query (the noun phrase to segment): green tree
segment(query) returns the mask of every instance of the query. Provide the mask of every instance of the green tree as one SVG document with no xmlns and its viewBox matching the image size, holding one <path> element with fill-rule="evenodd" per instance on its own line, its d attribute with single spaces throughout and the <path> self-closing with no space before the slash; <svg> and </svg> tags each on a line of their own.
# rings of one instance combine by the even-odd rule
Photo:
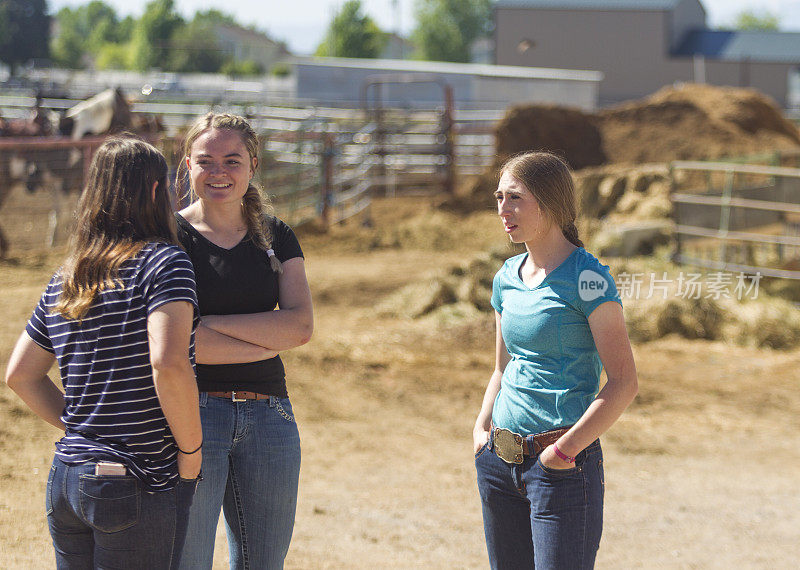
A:
<svg viewBox="0 0 800 570">
<path fill-rule="evenodd" d="M 387 37 L 370 17 L 363 14 L 360 0 L 349 0 L 343 6 L 341 10 L 332 20 L 325 37 L 314 53 L 319 56 L 361 58 L 375 58 L 379 57 L 387 42 Z"/>
<path fill-rule="evenodd" d="M 58 26 L 58 34 L 52 38 L 50 49 L 52 59 L 56 65 L 72 69 L 78 69 L 84 67 L 84 57 L 86 50 L 86 38 L 79 23 L 80 18 L 76 10 L 66 7 L 60 10 L 56 15 Z"/>
<path fill-rule="evenodd" d="M 233 77 L 256 76 L 263 75 L 265 71 L 261 64 L 252 60 L 230 60 L 221 67 L 220 72 Z"/>
<path fill-rule="evenodd" d="M 214 25 L 219 24 L 224 24 L 232 26 L 239 26 L 238 22 L 231 15 L 215 9 L 211 9 L 204 11 L 198 11 L 193 18 L 193 23 Z"/>
<path fill-rule="evenodd" d="M 741 30 L 768 31 L 778 31 L 780 21 L 778 16 L 766 11 L 757 12 L 753 10 L 746 10 L 739 13 L 735 20 L 735 28 Z"/>
<path fill-rule="evenodd" d="M 110 42 L 103 45 L 96 54 L 95 61 L 95 66 L 99 69 L 127 69 L 132 68 L 129 47 L 127 44 Z"/>
<path fill-rule="evenodd" d="M 172 36 L 168 70 L 180 72 L 217 72 L 226 61 L 226 57 L 219 47 L 215 38 L 214 26 L 210 21 L 195 18 L 192 22 L 175 30 Z"/>
<path fill-rule="evenodd" d="M 0 60 L 10 66 L 12 75 L 16 70 L 17 66 L 35 58 L 44 58 L 49 56 L 48 50 L 50 21 L 45 0 L 0 0 Z"/>
<path fill-rule="evenodd" d="M 417 0 L 415 7 L 416 27 L 412 34 L 412 39 L 416 47 L 415 58 L 425 60 L 463 62 L 469 62 L 471 58 L 471 45 L 476 40 L 489 34 L 491 23 L 491 0 Z"/>
<path fill-rule="evenodd" d="M 86 5 L 84 9 L 85 15 L 84 20 L 87 27 L 87 48 L 92 53 L 96 53 L 101 48 L 103 44 L 111 42 L 115 43 L 119 43 L 121 39 L 119 36 L 119 23 L 117 15 L 113 8 L 99 0 L 94 0 Z"/>
<path fill-rule="evenodd" d="M 58 65 L 75 69 L 84 67 L 87 59 L 96 58 L 107 43 L 121 44 L 128 40 L 131 32 L 124 30 L 113 8 L 99 0 L 93 0 L 87 4 L 73 9 L 66 7 L 61 9 L 56 16 L 59 31 L 57 36 L 52 39 L 51 46 L 51 52 L 53 59 Z"/>
<path fill-rule="evenodd" d="M 169 61 L 169 50 L 172 38 L 177 29 L 185 25 L 184 21 L 175 10 L 174 0 L 153 0 L 146 5 L 143 16 L 138 20 L 134 29 L 131 44 L 131 53 L 133 68 L 138 70 L 145 71 L 151 68 L 167 66 Z"/>
</svg>

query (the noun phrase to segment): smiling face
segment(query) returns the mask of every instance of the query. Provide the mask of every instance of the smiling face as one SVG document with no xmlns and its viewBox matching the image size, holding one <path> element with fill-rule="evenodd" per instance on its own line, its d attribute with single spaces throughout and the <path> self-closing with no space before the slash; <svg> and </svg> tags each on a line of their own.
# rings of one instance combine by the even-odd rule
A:
<svg viewBox="0 0 800 570">
<path fill-rule="evenodd" d="M 210 128 L 198 136 L 192 144 L 186 160 L 192 187 L 199 198 L 209 204 L 240 204 L 243 196 L 247 190 L 257 164 L 255 158 L 251 158 L 240 134 L 236 130 Z"/>
<path fill-rule="evenodd" d="M 507 172 L 502 173 L 495 195 L 499 215 L 505 230 L 513 243 L 524 243 L 537 240 L 548 232 L 552 223 L 533 195 L 522 183 Z"/>
</svg>

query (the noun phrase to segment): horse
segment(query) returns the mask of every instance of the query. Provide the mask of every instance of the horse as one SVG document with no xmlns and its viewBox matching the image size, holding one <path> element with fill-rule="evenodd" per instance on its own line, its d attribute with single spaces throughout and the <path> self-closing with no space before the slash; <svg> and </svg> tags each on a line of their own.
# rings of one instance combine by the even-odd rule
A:
<svg viewBox="0 0 800 570">
<path fill-rule="evenodd" d="M 48 189 L 51 196 L 51 207 L 45 245 L 49 248 L 59 241 L 65 230 L 63 207 L 66 195 L 81 191 L 84 181 L 85 168 L 95 147 L 100 144 L 100 140 L 80 142 L 87 137 L 96 137 L 122 131 L 129 131 L 146 136 L 158 134 L 164 130 L 159 118 L 135 115 L 120 88 L 106 90 L 72 107 L 61 117 L 48 117 L 40 110 L 38 97 L 36 107 L 30 118 L 24 121 L 0 121 L 0 137 L 14 137 L 13 141 L 20 144 L 5 145 L 0 151 L 0 208 L 14 187 L 20 183 L 30 193 Z M 5 256 L 9 247 L 8 239 L 0 227 L 0 258 Z"/>
</svg>

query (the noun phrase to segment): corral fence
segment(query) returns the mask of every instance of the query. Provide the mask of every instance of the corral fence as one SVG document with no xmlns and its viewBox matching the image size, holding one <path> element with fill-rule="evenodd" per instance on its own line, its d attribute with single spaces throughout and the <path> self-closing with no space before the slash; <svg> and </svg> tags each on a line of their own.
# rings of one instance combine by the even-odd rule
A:
<svg viewBox="0 0 800 570">
<path fill-rule="evenodd" d="M 10 248 L 17 250 L 40 250 L 64 241 L 71 227 L 71 215 L 76 204 L 78 194 L 86 179 L 91 158 L 104 139 L 100 136 L 74 141 L 64 137 L 27 137 L 23 138 L 0 138 L 0 257 Z"/>
<path fill-rule="evenodd" d="M 677 246 L 674 258 L 677 262 L 719 271 L 728 271 L 788 279 L 800 279 L 800 169 L 774 166 L 746 165 L 729 163 L 680 161 L 671 164 L 673 187 L 671 195 L 674 208 L 675 230 Z"/>
<path fill-rule="evenodd" d="M 795 168 L 800 168 L 800 149 L 780 149 L 767 152 L 724 159 L 719 159 L 719 162 L 753 165 L 758 165 Z"/>
<path fill-rule="evenodd" d="M 494 159 L 493 124 L 503 116 L 503 111 L 454 110 L 446 105 L 436 109 L 380 108 L 355 109 L 320 107 L 219 106 L 173 103 L 136 103 L 133 111 L 158 115 L 171 135 L 150 140 L 166 154 L 174 174 L 181 156 L 179 130 L 210 109 L 246 115 L 259 134 L 263 145 L 258 180 L 271 198 L 277 214 L 294 226 L 317 219 L 324 225 L 341 221 L 362 213 L 367 217 L 373 196 L 450 192 L 461 178 L 481 174 Z M 14 249 L 40 249 L 62 241 L 75 195 L 83 185 L 92 153 L 104 139 L 96 138 L 73 141 L 63 137 L 0 138 L 0 227 L 5 228 Z M 10 104 L 33 104 L 25 98 L 4 98 L 0 102 L 6 110 Z M 13 186 L 29 188 L 30 196 L 19 190 L 3 205 Z M 58 100 L 48 108 L 67 109 L 72 102 Z M 186 187 L 176 187 L 176 206 Z M 20 217 L 29 219 L 19 228 Z M 16 239 L 21 230 L 25 239 Z M 31 219 L 38 216 L 47 221 Z"/>
<path fill-rule="evenodd" d="M 296 110 L 272 108 L 269 115 L 263 114 L 251 120 L 263 137 L 266 161 L 260 170 L 261 183 L 272 197 L 277 209 L 296 223 L 319 216 L 325 223 L 335 223 L 366 210 L 372 196 L 381 195 L 450 193 L 461 178 L 482 174 L 494 159 L 494 139 L 491 129 L 502 113 L 493 111 L 456 111 L 448 114 L 441 110 L 383 109 L 378 113 L 355 110 L 327 108 Z"/>
</svg>

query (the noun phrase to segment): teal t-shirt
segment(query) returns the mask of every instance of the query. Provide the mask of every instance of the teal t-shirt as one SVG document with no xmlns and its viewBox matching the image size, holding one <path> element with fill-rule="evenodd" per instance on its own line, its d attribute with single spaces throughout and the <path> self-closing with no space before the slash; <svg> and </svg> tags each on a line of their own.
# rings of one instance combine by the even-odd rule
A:
<svg viewBox="0 0 800 570">
<path fill-rule="evenodd" d="M 538 433 L 573 424 L 580 418 L 597 394 L 602 366 L 588 323 L 588 316 L 601 304 L 611 301 L 621 303 L 614 281 L 607 268 L 583 248 L 577 248 L 536 287 L 530 288 L 521 280 L 520 269 L 527 257 L 526 253 L 509 258 L 494 277 L 491 304 L 501 316 L 501 332 L 511 359 L 503 373 L 501 387 L 494 404 L 492 418 L 494 425 L 525 435 Z"/>
</svg>

